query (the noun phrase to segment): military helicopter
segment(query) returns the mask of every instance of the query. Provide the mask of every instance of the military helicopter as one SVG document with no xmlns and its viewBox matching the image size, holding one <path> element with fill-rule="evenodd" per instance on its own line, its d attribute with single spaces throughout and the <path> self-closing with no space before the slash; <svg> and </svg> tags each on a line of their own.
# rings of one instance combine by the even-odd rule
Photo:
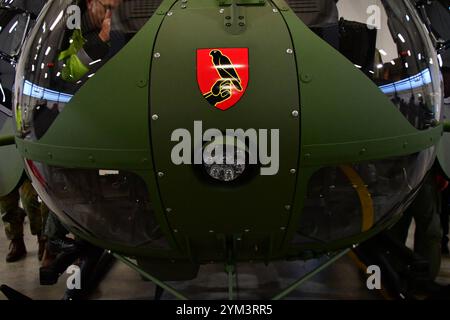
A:
<svg viewBox="0 0 450 320">
<path fill-rule="evenodd" d="M 15 135 L 3 135 L 0 144 L 15 144 L 39 196 L 75 235 L 111 252 L 115 257 L 178 298 L 187 298 L 164 282 L 195 278 L 202 263 L 223 263 L 230 278 L 229 297 L 233 298 L 235 264 L 246 261 L 266 262 L 289 259 L 308 259 L 330 254 L 329 260 L 273 298 L 282 299 L 306 280 L 347 253 L 349 249 L 394 224 L 411 201 L 433 163 L 444 131 L 441 81 L 438 56 L 433 41 L 410 0 L 386 0 L 368 1 L 338 0 L 312 8 L 297 0 L 54 0 L 47 3 L 27 39 L 17 69 L 13 107 Z"/>
</svg>

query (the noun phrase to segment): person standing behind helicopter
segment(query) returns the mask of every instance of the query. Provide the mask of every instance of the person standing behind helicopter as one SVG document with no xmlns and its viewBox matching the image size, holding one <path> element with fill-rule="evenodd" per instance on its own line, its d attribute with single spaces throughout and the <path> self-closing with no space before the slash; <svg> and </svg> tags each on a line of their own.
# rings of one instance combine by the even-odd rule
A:
<svg viewBox="0 0 450 320">
<path fill-rule="evenodd" d="M 5 229 L 5 233 L 10 242 L 9 251 L 6 257 L 6 262 L 15 262 L 23 258 L 27 254 L 23 236 L 23 228 L 25 216 L 28 216 L 31 234 L 36 236 L 39 244 L 38 255 L 40 261 L 44 251 L 46 240 L 43 234 L 43 229 L 46 221 L 45 206 L 38 201 L 38 196 L 30 181 L 25 178 L 21 184 L 20 184 L 9 194 L 0 198 L 0 208 L 1 216 Z M 23 208 L 18 205 L 20 200 Z"/>
<path fill-rule="evenodd" d="M 339 48 L 339 15 L 337 5 L 338 0 L 314 0 L 310 1 L 300 0 L 287 0 L 287 2 L 300 19 L 313 31 L 324 40 L 337 49 Z"/>
<path fill-rule="evenodd" d="M 431 2 L 426 8 L 427 14 L 433 29 L 437 34 L 440 39 L 447 42 L 450 41 L 450 0 L 439 0 Z M 442 202 L 441 223 L 443 234 L 441 246 L 443 254 L 449 254 L 449 229 L 450 199 L 450 192 L 448 189 L 442 193 Z M 441 53 L 441 69 L 443 77 L 444 87 L 444 114 L 448 115 L 449 113 L 446 109 L 450 107 L 450 48 Z"/>
<path fill-rule="evenodd" d="M 427 14 L 430 21 L 433 29 L 437 34 L 440 39 L 446 41 L 450 41 L 450 0 L 437 0 L 432 2 L 428 5 L 426 7 Z M 446 105 L 450 105 L 450 48 L 441 53 L 441 70 L 443 75 L 444 85 L 444 102 Z"/>
</svg>

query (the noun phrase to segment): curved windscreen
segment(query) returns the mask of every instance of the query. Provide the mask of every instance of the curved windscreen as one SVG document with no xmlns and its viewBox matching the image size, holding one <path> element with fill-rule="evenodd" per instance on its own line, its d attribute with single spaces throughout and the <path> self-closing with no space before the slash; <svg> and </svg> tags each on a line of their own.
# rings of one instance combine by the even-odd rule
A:
<svg viewBox="0 0 450 320">
<path fill-rule="evenodd" d="M 55 167 L 32 161 L 26 160 L 25 164 L 34 186 L 41 197 L 53 212 L 68 226 L 85 232 L 98 238 L 114 243 L 132 247 L 168 248 L 168 244 L 156 219 L 153 206 L 149 196 L 149 192 L 145 182 L 141 177 L 131 172 L 114 170 L 74 169 Z"/>
<path fill-rule="evenodd" d="M 30 140 L 40 139 L 47 131 L 55 119 L 78 90 L 87 82 L 115 55 L 123 48 L 144 25 L 153 14 L 163 0 L 58 0 L 49 2 L 45 7 L 32 32 L 26 43 L 19 65 L 16 80 L 16 119 L 19 135 Z"/>
<path fill-rule="evenodd" d="M 346 57 L 362 72 L 376 84 L 415 128 L 422 130 L 434 125 L 440 120 L 441 100 L 441 85 L 439 71 L 439 60 L 425 29 L 410 1 L 404 0 L 287 0 L 293 10 L 306 25 L 313 31 Z"/>
<path fill-rule="evenodd" d="M 314 242 L 325 243 L 352 237 L 369 230 L 374 226 L 385 221 L 402 212 L 410 199 L 419 186 L 424 176 L 434 162 L 435 150 L 431 148 L 412 155 L 391 159 L 368 162 L 357 164 L 322 168 L 315 173 L 309 181 L 305 203 L 298 228 L 298 232 L 293 243 L 297 245 Z"/>
</svg>

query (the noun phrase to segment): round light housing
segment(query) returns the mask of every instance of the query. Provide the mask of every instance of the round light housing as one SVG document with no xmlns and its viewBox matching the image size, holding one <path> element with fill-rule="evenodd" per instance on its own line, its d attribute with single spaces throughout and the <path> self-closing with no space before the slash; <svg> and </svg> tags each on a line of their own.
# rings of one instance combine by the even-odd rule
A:
<svg viewBox="0 0 450 320">
<path fill-rule="evenodd" d="M 203 165 L 209 176 L 216 180 L 224 182 L 229 182 L 234 181 L 242 175 L 246 168 L 247 152 L 245 146 L 241 141 L 228 137 L 224 139 L 222 138 L 216 139 L 212 142 L 205 145 L 203 149 Z"/>
</svg>

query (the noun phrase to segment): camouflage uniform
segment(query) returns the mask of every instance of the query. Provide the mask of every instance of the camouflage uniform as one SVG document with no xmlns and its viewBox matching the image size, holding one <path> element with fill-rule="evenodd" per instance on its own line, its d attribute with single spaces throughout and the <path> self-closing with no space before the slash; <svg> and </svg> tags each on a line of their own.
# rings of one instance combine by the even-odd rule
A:
<svg viewBox="0 0 450 320">
<path fill-rule="evenodd" d="M 17 188 L 8 195 L 0 198 L 0 207 L 1 217 L 5 227 L 5 231 L 6 235 L 9 240 L 19 239 L 23 237 L 23 225 L 25 216 L 28 216 L 30 224 L 30 230 L 32 235 L 41 236 L 48 212 L 45 205 L 43 203 L 39 203 L 37 194 L 30 181 L 26 179 L 22 186 Z M 19 207 L 19 200 L 21 200 L 24 209 Z"/>
</svg>

